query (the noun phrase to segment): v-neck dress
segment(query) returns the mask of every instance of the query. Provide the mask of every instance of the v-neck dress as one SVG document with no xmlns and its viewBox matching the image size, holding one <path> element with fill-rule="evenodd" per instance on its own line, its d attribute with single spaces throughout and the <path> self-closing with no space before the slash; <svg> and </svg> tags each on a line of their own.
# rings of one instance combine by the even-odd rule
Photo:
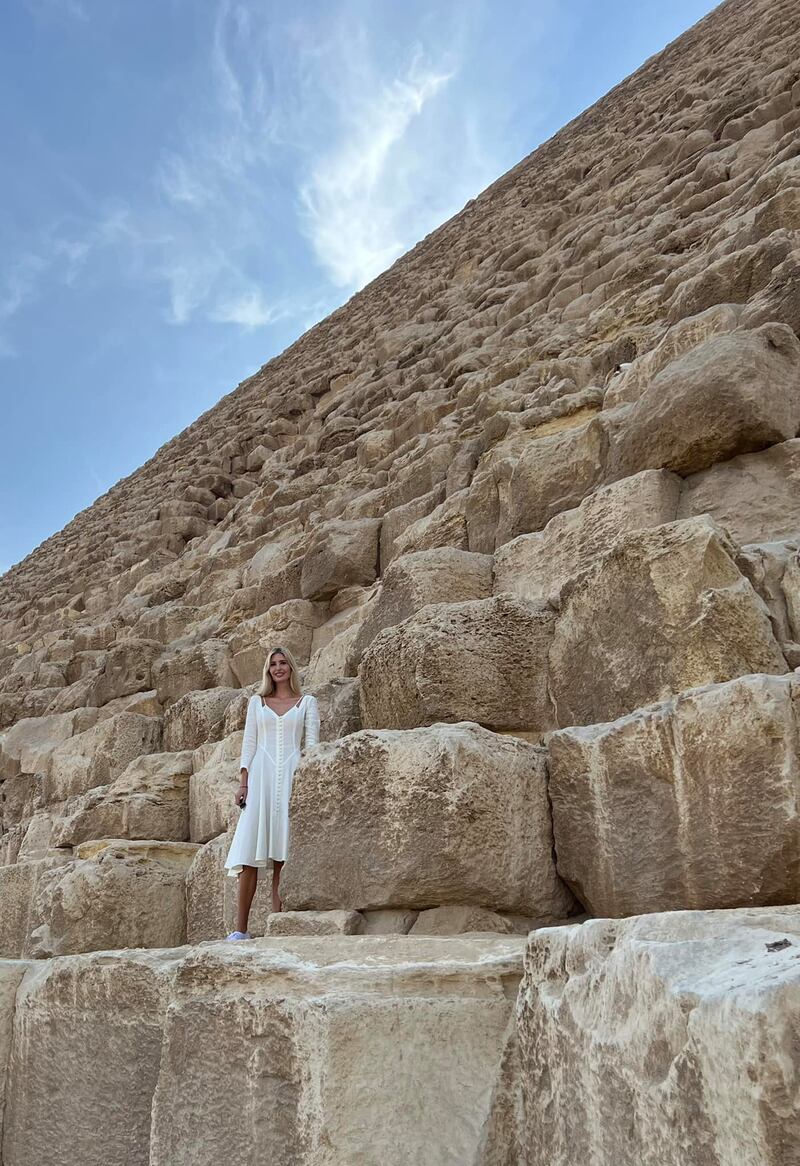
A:
<svg viewBox="0 0 800 1166">
<path fill-rule="evenodd" d="M 282 861 L 286 859 L 289 839 L 289 806 L 294 772 L 299 761 L 301 750 L 318 743 L 320 721 L 317 700 L 306 693 L 297 704 L 281 715 L 263 703 L 259 695 L 252 696 L 248 703 L 240 766 L 248 770 L 248 789 L 246 805 L 241 812 L 225 865 L 230 876 L 237 876 L 244 866 L 265 867 L 271 860 Z"/>
</svg>

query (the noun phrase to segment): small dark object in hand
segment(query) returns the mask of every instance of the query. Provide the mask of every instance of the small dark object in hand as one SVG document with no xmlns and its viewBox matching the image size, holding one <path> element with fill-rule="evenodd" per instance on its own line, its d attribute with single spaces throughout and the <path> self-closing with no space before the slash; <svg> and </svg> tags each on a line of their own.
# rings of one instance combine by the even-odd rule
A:
<svg viewBox="0 0 800 1166">
<path fill-rule="evenodd" d="M 767 951 L 772 952 L 781 951 L 792 945 L 788 939 L 785 938 L 781 940 L 766 943 L 766 947 Z"/>
<path fill-rule="evenodd" d="M 246 805 L 246 800 L 243 796 L 239 801 L 239 805 L 240 811 L 244 809 Z"/>
</svg>

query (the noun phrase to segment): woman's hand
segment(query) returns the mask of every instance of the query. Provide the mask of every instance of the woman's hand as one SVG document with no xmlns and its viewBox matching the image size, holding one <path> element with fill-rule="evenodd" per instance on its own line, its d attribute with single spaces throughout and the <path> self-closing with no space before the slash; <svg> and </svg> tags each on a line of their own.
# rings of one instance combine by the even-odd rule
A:
<svg viewBox="0 0 800 1166">
<path fill-rule="evenodd" d="M 247 797 L 248 787 L 246 784 L 242 783 L 238 788 L 235 797 L 235 803 L 239 808 L 243 807 Z"/>
</svg>

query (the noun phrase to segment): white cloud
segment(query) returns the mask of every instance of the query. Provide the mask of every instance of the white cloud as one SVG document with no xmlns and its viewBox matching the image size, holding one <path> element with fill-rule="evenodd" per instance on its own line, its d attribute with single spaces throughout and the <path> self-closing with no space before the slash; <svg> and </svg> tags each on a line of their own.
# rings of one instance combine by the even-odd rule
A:
<svg viewBox="0 0 800 1166">
<path fill-rule="evenodd" d="M 300 195 L 308 234 L 317 255 L 337 287 L 362 287 L 394 261 L 410 244 L 404 229 L 409 194 L 405 180 L 409 159 L 405 140 L 412 123 L 451 79 L 454 74 L 422 68 L 415 61 L 406 75 L 371 93 L 364 93 L 359 104 L 353 109 L 341 139 L 313 166 L 309 180 L 301 188 Z"/>
<path fill-rule="evenodd" d="M 249 330 L 265 326 L 274 322 L 286 314 L 285 310 L 276 307 L 267 303 L 260 289 L 254 289 L 227 300 L 223 301 L 214 308 L 210 318 L 216 322 L 237 324 Z"/>
</svg>

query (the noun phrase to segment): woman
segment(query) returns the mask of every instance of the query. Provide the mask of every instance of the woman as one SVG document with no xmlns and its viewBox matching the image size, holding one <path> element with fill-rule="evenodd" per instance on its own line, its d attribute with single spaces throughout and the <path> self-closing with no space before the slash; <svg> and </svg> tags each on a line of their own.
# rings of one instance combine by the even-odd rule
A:
<svg viewBox="0 0 800 1166">
<path fill-rule="evenodd" d="M 319 712 L 314 696 L 301 693 L 296 665 L 289 651 L 277 646 L 268 652 L 258 693 L 249 699 L 240 763 L 240 785 L 234 799 L 241 813 L 225 865 L 229 875 L 239 879 L 237 930 L 226 936 L 228 940 L 249 939 L 248 918 L 257 883 L 258 870 L 272 860 L 272 911 L 279 912 L 282 908 L 279 892 L 280 873 L 287 853 L 289 827 L 288 814 L 293 775 L 300 757 L 301 745 L 306 749 L 319 741 Z"/>
</svg>

